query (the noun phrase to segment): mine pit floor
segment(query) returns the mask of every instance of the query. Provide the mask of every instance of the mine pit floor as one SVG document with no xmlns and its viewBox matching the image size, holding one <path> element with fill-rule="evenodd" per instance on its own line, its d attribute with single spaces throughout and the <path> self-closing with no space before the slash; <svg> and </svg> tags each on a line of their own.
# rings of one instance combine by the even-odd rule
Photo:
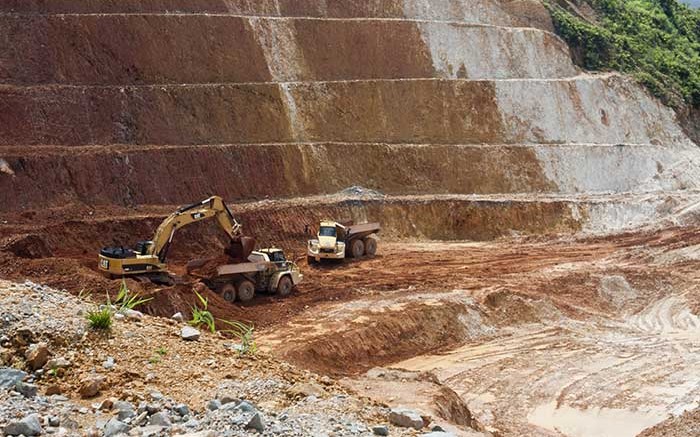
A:
<svg viewBox="0 0 700 437">
<path fill-rule="evenodd" d="M 306 278 L 290 298 L 261 295 L 250 305 L 231 304 L 209 292 L 210 308 L 218 318 L 252 321 L 257 327 L 259 347 L 299 366 L 336 377 L 356 391 L 391 405 L 427 405 L 432 401 L 402 390 L 386 390 L 386 383 L 365 373 L 376 366 L 428 373 L 460 396 L 482 428 L 503 435 L 631 436 L 672 416 L 697 408 L 700 391 L 696 376 L 700 370 L 700 300 L 697 296 L 700 229 L 687 227 L 638 231 L 605 237 L 571 236 L 513 237 L 488 242 L 382 241 L 376 258 L 313 266 L 300 262 Z M 98 295 L 118 289 L 119 281 L 109 281 L 96 272 L 93 252 L 31 259 L 0 251 L 2 277 L 18 281 L 30 279 L 77 293 L 86 287 Z M 129 281 L 130 287 L 155 298 L 144 307 L 145 312 L 168 317 L 178 310 L 187 314 L 195 299 L 189 286 L 160 287 Z"/>
</svg>

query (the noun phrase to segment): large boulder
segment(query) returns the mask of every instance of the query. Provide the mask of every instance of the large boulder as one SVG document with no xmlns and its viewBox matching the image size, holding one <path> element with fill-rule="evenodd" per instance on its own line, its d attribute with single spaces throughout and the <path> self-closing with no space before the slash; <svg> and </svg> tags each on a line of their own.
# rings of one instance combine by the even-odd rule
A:
<svg viewBox="0 0 700 437">
<path fill-rule="evenodd" d="M 9 367 L 0 367 L 0 389 L 7 389 L 14 388 L 18 382 L 21 382 L 27 375 L 27 373 L 17 369 Z"/>
<path fill-rule="evenodd" d="M 407 408 L 393 408 L 390 413 L 389 418 L 390 422 L 395 425 L 400 427 L 411 428 L 418 430 L 422 429 L 425 425 L 423 418 L 418 412 Z"/>
<path fill-rule="evenodd" d="M 130 428 L 127 424 L 121 421 L 116 418 L 111 418 L 105 425 L 103 432 L 104 437 L 110 437 L 115 436 L 120 434 L 124 434 L 129 432 Z"/>
<path fill-rule="evenodd" d="M 266 426 L 264 420 L 260 414 L 261 413 L 255 413 L 248 422 L 245 427 L 247 429 L 253 429 L 259 432 L 263 432 L 264 431 Z"/>
<path fill-rule="evenodd" d="M 48 361 L 49 357 L 49 353 L 48 346 L 44 343 L 37 343 L 35 344 L 31 344 L 25 352 L 25 356 L 27 367 L 32 370 L 36 370 L 42 368 Z"/>
<path fill-rule="evenodd" d="M 36 414 L 31 414 L 22 419 L 22 420 L 11 422 L 4 428 L 4 435 L 9 436 L 40 436 L 43 432 L 39 416 Z"/>
<path fill-rule="evenodd" d="M 96 375 L 85 378 L 82 380 L 79 389 L 79 393 L 82 398 L 88 398 L 95 397 L 100 391 L 104 383 L 104 377 Z"/>
</svg>

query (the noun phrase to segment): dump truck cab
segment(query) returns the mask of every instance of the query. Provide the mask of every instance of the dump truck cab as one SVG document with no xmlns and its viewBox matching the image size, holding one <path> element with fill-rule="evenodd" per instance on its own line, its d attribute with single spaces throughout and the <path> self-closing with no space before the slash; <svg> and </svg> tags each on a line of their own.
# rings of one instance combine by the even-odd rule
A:
<svg viewBox="0 0 700 437">
<path fill-rule="evenodd" d="M 380 231 L 380 223 L 367 223 L 356 225 L 350 224 L 346 225 L 334 221 L 324 220 L 319 223 L 318 232 L 315 239 L 309 240 L 307 246 L 307 259 L 309 263 L 315 262 L 319 262 L 323 259 L 343 259 L 347 256 L 357 258 L 361 257 L 365 255 L 374 256 L 376 252 L 377 244 L 376 234 Z"/>
<path fill-rule="evenodd" d="M 308 241 L 307 256 L 318 261 L 321 259 L 341 259 L 345 258 L 345 243 L 346 227 L 334 221 L 321 221 L 319 227 L 316 239 L 312 239 Z"/>
</svg>

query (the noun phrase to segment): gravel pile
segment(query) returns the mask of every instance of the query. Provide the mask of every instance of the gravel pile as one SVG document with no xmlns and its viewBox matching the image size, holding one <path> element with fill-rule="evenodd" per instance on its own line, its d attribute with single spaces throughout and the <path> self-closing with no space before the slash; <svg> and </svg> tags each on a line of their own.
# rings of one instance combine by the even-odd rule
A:
<svg viewBox="0 0 700 437">
<path fill-rule="evenodd" d="M 391 424 L 389 409 L 347 393 L 330 378 L 318 376 L 267 356 L 242 357 L 230 346 L 232 341 L 206 332 L 196 341 L 187 341 L 181 337 L 182 320 L 165 320 L 142 315 L 116 318 L 110 331 L 98 332 L 87 327 L 86 312 L 97 305 L 61 291 L 27 281 L 21 285 L 0 281 L 0 431 L 3 435 L 99 436 L 162 436 L 181 435 L 193 437 L 220 436 L 370 436 L 375 435 L 414 436 L 431 431 L 427 426 L 419 431 Z"/>
</svg>

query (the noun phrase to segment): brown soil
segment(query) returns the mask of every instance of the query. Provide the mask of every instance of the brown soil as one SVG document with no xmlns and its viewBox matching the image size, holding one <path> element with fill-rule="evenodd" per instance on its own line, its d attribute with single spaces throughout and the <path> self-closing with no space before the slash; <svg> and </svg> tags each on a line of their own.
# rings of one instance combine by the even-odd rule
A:
<svg viewBox="0 0 700 437">
<path fill-rule="evenodd" d="M 15 172 L 14 177 L 0 172 L 0 212 L 9 213 L 21 209 L 25 210 L 80 203 L 102 208 L 109 205 L 183 204 L 215 193 L 227 199 L 249 200 L 333 193 L 355 184 L 393 195 L 402 195 L 429 192 L 436 194 L 484 194 L 529 191 L 553 192 L 557 189 L 545 177 L 532 148 L 497 146 L 492 147 L 462 146 L 322 143 L 314 144 L 228 145 L 214 146 L 177 146 L 43 147 L 39 148 L 13 147 L 3 150 L 0 155 Z M 169 181 L 154 189 L 152 180 Z M 154 160 L 163 164 L 154 167 Z"/>
</svg>

